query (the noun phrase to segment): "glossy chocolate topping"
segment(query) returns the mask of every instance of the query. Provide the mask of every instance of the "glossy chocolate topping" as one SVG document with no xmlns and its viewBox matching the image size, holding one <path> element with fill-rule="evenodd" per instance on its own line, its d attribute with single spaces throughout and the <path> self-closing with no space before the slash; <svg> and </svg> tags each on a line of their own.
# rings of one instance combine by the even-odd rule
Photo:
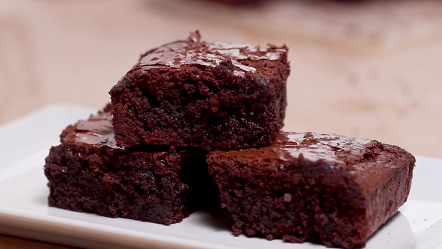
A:
<svg viewBox="0 0 442 249">
<path fill-rule="evenodd" d="M 93 145 L 106 146 L 116 149 L 121 148 L 116 145 L 114 137 L 114 132 L 112 124 L 112 114 L 109 112 L 103 112 L 93 115 L 87 120 L 82 120 L 78 122 L 72 126 L 72 130 L 68 133 L 64 139 L 65 142 L 77 142 L 89 144 Z"/>
<path fill-rule="evenodd" d="M 245 44 L 224 43 L 220 42 L 208 43 L 200 40 L 200 33 L 197 31 L 191 34 L 189 38 L 170 43 L 149 51 L 140 58 L 140 65 L 147 69 L 167 67 L 176 68 L 180 68 L 180 66 L 185 64 L 190 65 L 201 65 L 211 67 L 215 67 L 225 60 L 230 60 L 235 67 L 234 74 L 238 76 L 244 76 L 246 72 L 256 73 L 256 68 L 240 63 L 245 60 L 278 60 L 288 50 L 284 47 L 276 47 L 270 46 L 267 48 L 262 48 Z"/>
<path fill-rule="evenodd" d="M 343 136 L 332 134 L 300 133 L 281 132 L 276 139 L 270 146 L 262 148 L 255 148 L 233 151 L 219 151 L 213 152 L 219 154 L 228 154 L 229 156 L 252 157 L 257 157 L 273 159 L 279 159 L 285 161 L 299 158 L 301 153 L 305 160 L 314 161 L 323 160 L 335 165 L 346 165 L 344 158 L 351 156 L 359 158 L 363 158 L 365 152 L 368 147 L 372 146 L 374 142 L 371 140 Z"/>
</svg>

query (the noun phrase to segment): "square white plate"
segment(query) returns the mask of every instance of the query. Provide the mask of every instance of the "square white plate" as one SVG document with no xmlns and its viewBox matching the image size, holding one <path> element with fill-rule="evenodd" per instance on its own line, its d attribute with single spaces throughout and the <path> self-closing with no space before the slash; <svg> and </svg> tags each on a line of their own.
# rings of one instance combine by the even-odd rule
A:
<svg viewBox="0 0 442 249">
<path fill-rule="evenodd" d="M 88 117 L 94 110 L 77 107 L 56 105 L 48 107 L 26 117 L 0 128 L 0 233 L 82 247 L 107 248 L 120 248 L 124 247 L 141 248 L 295 248 L 325 248 L 325 247 L 308 243 L 300 244 L 283 243 L 279 240 L 269 241 L 258 238 L 235 237 L 231 233 L 226 220 L 219 216 L 200 211 L 193 214 L 181 223 L 167 226 L 119 218 L 115 219 L 102 217 L 91 214 L 80 213 L 47 207 L 48 187 L 43 171 L 44 159 L 48 153 L 50 146 L 58 144 L 58 136 L 67 125 Z M 399 212 L 368 241 L 366 248 L 442 248 L 442 166 L 442 160 L 418 156 L 409 200 L 401 207 Z"/>
</svg>

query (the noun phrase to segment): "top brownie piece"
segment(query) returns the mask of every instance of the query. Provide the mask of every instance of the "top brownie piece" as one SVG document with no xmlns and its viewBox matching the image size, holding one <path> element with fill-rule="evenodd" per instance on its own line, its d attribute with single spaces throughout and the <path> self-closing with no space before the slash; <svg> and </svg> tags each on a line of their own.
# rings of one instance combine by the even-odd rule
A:
<svg viewBox="0 0 442 249">
<path fill-rule="evenodd" d="M 279 47 L 270 45 L 265 48 L 243 44 L 236 44 L 216 42 L 212 43 L 201 41 L 199 33 L 195 31 L 188 39 L 173 42 L 151 50 L 141 56 L 139 61 L 110 91 L 114 112 L 113 122 L 116 142 L 120 146 L 127 146 L 139 144 L 156 144 L 199 147 L 210 150 L 217 149 L 237 149 L 269 145 L 274 139 L 283 125 L 286 103 L 286 80 L 290 71 L 287 55 L 288 50 L 286 46 Z"/>
</svg>

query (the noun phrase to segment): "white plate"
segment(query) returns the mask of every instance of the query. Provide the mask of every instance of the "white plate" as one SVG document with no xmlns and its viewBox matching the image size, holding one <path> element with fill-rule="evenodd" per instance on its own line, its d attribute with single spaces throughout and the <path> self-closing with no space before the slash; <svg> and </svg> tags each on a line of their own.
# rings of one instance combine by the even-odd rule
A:
<svg viewBox="0 0 442 249">
<path fill-rule="evenodd" d="M 120 218 L 116 219 L 101 217 L 96 215 L 80 213 L 47 207 L 48 189 L 46 185 L 47 181 L 43 173 L 43 165 L 50 146 L 58 144 L 58 136 L 66 125 L 88 117 L 93 110 L 69 106 L 51 106 L 0 128 L 0 233 L 82 247 L 107 248 L 135 247 L 140 248 L 290 248 L 325 248 L 325 247 L 308 243 L 300 244 L 283 243 L 279 240 L 269 241 L 258 238 L 246 238 L 242 236 L 233 237 L 225 220 L 215 215 L 204 212 L 195 213 L 181 223 L 168 226 L 159 225 Z M 367 248 L 442 248 L 442 181 L 438 180 L 442 177 L 442 160 L 423 157 L 418 157 L 409 200 L 392 219 L 377 232 L 367 243 Z"/>
</svg>

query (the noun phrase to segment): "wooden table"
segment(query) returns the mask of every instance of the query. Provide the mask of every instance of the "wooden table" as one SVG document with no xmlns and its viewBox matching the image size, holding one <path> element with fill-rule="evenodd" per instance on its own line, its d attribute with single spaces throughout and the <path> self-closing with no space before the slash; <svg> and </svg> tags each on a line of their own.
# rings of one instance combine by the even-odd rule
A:
<svg viewBox="0 0 442 249">
<path fill-rule="evenodd" d="M 109 100 L 108 91 L 135 63 L 140 53 L 151 47 L 186 36 L 188 32 L 198 28 L 207 41 L 233 41 L 264 45 L 268 42 L 279 44 L 286 43 L 290 48 L 291 74 L 288 84 L 288 106 L 285 130 L 322 132 L 364 137 L 398 145 L 416 154 L 442 158 L 442 151 L 439 144 L 442 137 L 442 87 L 440 74 L 442 62 L 442 4 L 437 1 L 380 2 L 352 5 L 308 3 L 283 1 L 252 9 L 235 9 L 199 2 L 147 0 L 115 1 L 34 1 L 28 0 L 0 1 L 0 125 L 46 105 L 57 103 L 68 103 L 100 108 Z M 0 235 L 0 247 L 5 244 L 7 248 L 61 247 Z"/>
</svg>

